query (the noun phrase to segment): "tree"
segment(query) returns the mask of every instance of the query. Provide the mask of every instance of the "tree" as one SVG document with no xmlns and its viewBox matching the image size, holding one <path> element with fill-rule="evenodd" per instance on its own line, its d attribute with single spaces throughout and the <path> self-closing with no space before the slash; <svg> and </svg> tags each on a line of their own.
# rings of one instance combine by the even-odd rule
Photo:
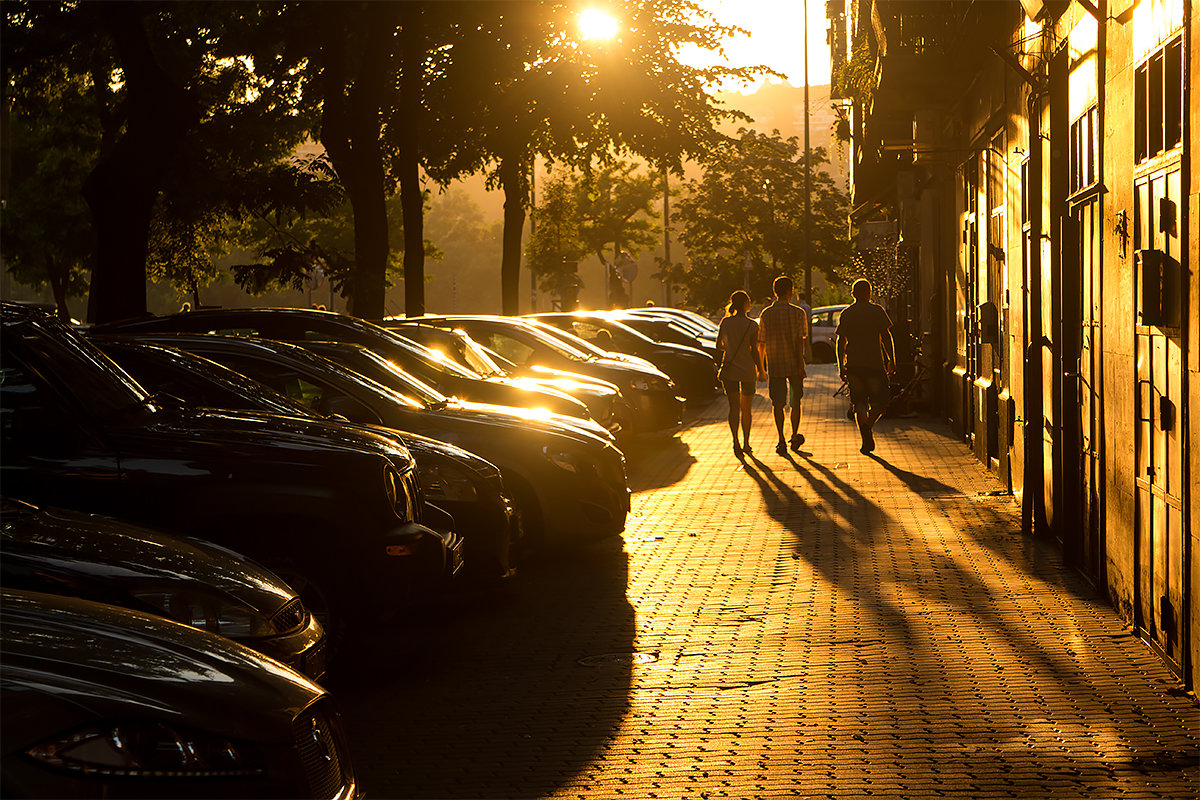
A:
<svg viewBox="0 0 1200 800">
<path fill-rule="evenodd" d="M 752 297 L 769 295 L 771 282 L 780 273 L 797 278 L 807 265 L 829 273 L 847 259 L 850 250 L 844 223 L 849 201 L 825 171 L 815 171 L 826 160 L 824 148 L 812 148 L 808 165 L 795 136 L 784 140 L 777 131 L 770 136 L 742 129 L 738 140 L 721 150 L 721 156 L 708 164 L 701 179 L 689 182 L 686 195 L 677 205 L 676 219 L 681 223 L 681 241 L 689 253 L 689 264 L 680 278 L 691 303 L 708 308 L 720 307 L 732 290 L 743 286 L 745 259 L 751 262 L 750 288 Z M 803 264 L 804 248 L 803 193 L 806 169 L 811 169 L 812 200 L 809 232 L 811 265 Z"/>
<path fill-rule="evenodd" d="M 659 192 L 654 179 L 631 162 L 618 161 L 602 166 L 577 185 L 577 202 L 581 215 L 581 235 L 587 247 L 605 263 L 605 248 L 611 245 L 613 261 L 625 250 L 635 255 L 643 249 L 656 243 L 656 227 L 653 221 L 660 216 L 651 204 Z"/>
<path fill-rule="evenodd" d="M 526 247 L 526 259 L 531 271 L 538 279 L 540 289 L 545 292 L 552 292 L 558 295 L 564 308 L 573 308 L 582 285 L 577 272 L 578 261 L 589 252 L 582 235 L 582 220 L 577 200 L 579 193 L 579 182 L 566 172 L 551 176 L 543 190 L 542 201 L 536 208 L 538 225 Z"/>
<path fill-rule="evenodd" d="M 308 128 L 297 83 L 304 74 L 280 55 L 276 8 L 257 4 L 33 3 L 6 3 L 4 47 L 5 90 L 47 101 L 52 87 L 43 79 L 45 63 L 62 68 L 62 85 L 77 85 L 92 105 L 91 128 L 101 133 L 81 192 L 91 211 L 96 247 L 88 317 L 95 322 L 145 314 L 147 261 L 154 258 L 166 273 L 184 275 L 195 287 L 206 274 L 197 264 L 181 264 L 237 214 L 246 183 L 262 171 L 275 169 Z"/>
<path fill-rule="evenodd" d="M 12 119 L 5 127 L 4 137 L 8 155 L 5 171 L 6 190 L 0 219 L 6 267 L 19 282 L 39 289 L 50 286 L 61 318 L 69 319 L 68 296 L 85 297 L 94 253 L 88 209 L 78 189 L 90 169 L 99 141 L 99 133 L 90 125 L 92 110 L 83 81 L 60 68 L 52 69 L 36 94 L 18 92 L 7 99 L 13 104 Z M 51 99 L 49 106 L 41 101 Z"/>
<path fill-rule="evenodd" d="M 502 300 L 505 313 L 518 313 L 521 239 L 529 198 L 529 177 L 535 154 L 579 168 L 626 151 L 680 171 L 685 158 L 706 156 L 721 138 L 716 126 L 738 114 L 722 109 L 709 88 L 722 78 L 755 75 L 763 70 L 696 69 L 678 61 L 678 47 L 685 43 L 716 48 L 723 36 L 735 30 L 713 24 L 712 17 L 690 0 L 625 0 L 612 6 L 612 13 L 622 21 L 620 38 L 608 43 L 581 43 L 574 29 L 576 5 L 565 3 L 491 2 L 454 4 L 461 20 L 447 46 L 441 91 L 454 102 L 439 105 L 447 113 L 445 131 L 470 133 L 471 141 L 456 150 L 451 147 L 434 172 L 440 179 L 457 171 L 487 167 L 491 184 L 504 190 L 504 240 L 501 270 Z"/>
</svg>

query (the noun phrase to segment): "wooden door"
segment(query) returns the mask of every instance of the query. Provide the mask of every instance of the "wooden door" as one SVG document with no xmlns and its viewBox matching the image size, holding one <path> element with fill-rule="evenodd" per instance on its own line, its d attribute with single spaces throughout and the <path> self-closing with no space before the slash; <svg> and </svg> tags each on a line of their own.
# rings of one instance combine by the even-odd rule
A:
<svg viewBox="0 0 1200 800">
<path fill-rule="evenodd" d="M 1181 425 L 1183 375 L 1180 272 L 1181 258 L 1181 173 L 1178 165 L 1144 176 L 1135 183 L 1135 248 L 1158 250 L 1165 254 L 1162 321 L 1150 325 L 1141 317 L 1142 275 L 1135 275 L 1135 307 L 1139 309 L 1136 324 L 1136 394 L 1135 457 L 1138 623 L 1176 668 L 1181 668 L 1186 642 L 1181 641 L 1184 604 L 1183 525 L 1183 448 Z"/>
</svg>

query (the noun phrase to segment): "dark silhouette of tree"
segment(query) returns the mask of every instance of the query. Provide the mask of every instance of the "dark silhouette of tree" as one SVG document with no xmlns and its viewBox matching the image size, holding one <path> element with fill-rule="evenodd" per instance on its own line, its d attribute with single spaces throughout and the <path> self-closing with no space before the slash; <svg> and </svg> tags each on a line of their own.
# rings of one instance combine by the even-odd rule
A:
<svg viewBox="0 0 1200 800">
<path fill-rule="evenodd" d="M 506 314 L 518 313 L 521 240 L 529 199 L 529 177 L 535 154 L 582 169 L 625 152 L 681 171 L 684 159 L 706 157 L 722 138 L 716 129 L 720 122 L 739 115 L 722 108 L 708 88 L 723 77 L 756 75 L 763 70 L 695 69 L 677 61 L 677 47 L 686 42 L 715 47 L 732 29 L 718 26 L 691 0 L 624 1 L 608 8 L 622 26 L 617 38 L 608 42 L 581 42 L 575 31 L 575 5 L 566 3 L 489 2 L 452 4 L 460 20 L 448 45 L 442 90 L 453 102 L 445 103 L 445 130 L 469 136 L 460 148 L 450 149 L 433 172 L 441 179 L 486 167 L 491 185 L 504 190 L 504 234 L 501 273 L 502 306 Z"/>
<path fill-rule="evenodd" d="M 805 265 L 803 259 L 805 162 L 803 150 L 794 136 L 784 140 L 776 130 L 772 136 L 742 129 L 736 142 L 722 148 L 719 156 L 706 165 L 702 179 L 690 181 L 674 215 L 680 226 L 680 240 L 689 253 L 688 267 L 674 274 L 687 293 L 689 302 L 703 308 L 719 308 L 731 291 L 744 285 L 744 260 L 748 255 L 752 265 L 750 285 L 752 297 L 767 296 L 774 277 L 787 273 L 799 282 Z M 850 256 L 845 222 L 849 201 L 826 171 L 817 171 L 827 160 L 823 147 L 811 149 L 812 220 L 809 231 L 811 265 L 832 277 Z"/>
<path fill-rule="evenodd" d="M 73 91 L 91 105 L 91 119 L 39 120 L 53 124 L 89 126 L 99 134 L 86 177 L 79 188 L 89 207 L 96 246 L 88 317 L 95 322 L 145 314 L 147 268 L 194 291 L 213 275 L 203 255 L 252 204 L 280 205 L 299 179 L 287 179 L 287 159 L 310 126 L 297 83 L 303 76 L 281 54 L 277 7 L 245 3 L 16 3 L 6 4 L 3 56 L 6 91 L 53 107 L 54 92 Z M 61 72 L 56 81 L 46 81 L 45 64 L 54 64 Z M 54 147 L 39 154 L 43 162 L 58 158 L 64 151 Z"/>
</svg>

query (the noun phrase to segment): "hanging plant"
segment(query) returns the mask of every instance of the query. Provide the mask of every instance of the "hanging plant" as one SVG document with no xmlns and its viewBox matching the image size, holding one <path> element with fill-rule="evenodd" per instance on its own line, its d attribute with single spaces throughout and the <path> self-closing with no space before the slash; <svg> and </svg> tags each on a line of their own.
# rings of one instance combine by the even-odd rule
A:
<svg viewBox="0 0 1200 800">
<path fill-rule="evenodd" d="M 851 98 L 857 103 L 867 108 L 871 106 L 876 85 L 875 54 L 865 31 L 856 41 L 851 51 L 850 59 L 837 65 L 833 74 L 834 96 Z"/>
</svg>

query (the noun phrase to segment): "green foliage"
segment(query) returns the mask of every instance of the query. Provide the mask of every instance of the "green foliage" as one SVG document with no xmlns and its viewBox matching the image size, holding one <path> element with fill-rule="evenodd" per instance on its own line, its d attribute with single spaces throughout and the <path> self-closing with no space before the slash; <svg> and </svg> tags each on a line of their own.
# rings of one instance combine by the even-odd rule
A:
<svg viewBox="0 0 1200 800">
<path fill-rule="evenodd" d="M 876 86 L 876 54 L 870 42 L 870 35 L 864 30 L 853 46 L 850 59 L 839 63 L 836 67 L 832 76 L 832 96 L 853 98 L 855 102 L 864 107 L 870 108 Z M 847 129 L 845 140 L 849 141 L 849 133 Z"/>
<path fill-rule="evenodd" d="M 805 156 L 795 136 L 784 140 L 777 131 L 770 135 L 742 129 L 738 139 L 708 165 L 701 179 L 689 182 L 686 195 L 677 205 L 676 221 L 680 226 L 680 239 L 690 255 L 688 265 L 677 277 L 693 306 L 714 309 L 722 306 L 731 292 L 743 286 L 745 279 L 744 262 L 750 259 L 750 293 L 753 298 L 768 296 L 772 280 L 781 273 L 803 284 L 805 220 L 804 216 Z M 849 251 L 845 221 L 849 201 L 827 172 L 817 170 L 827 159 L 823 148 L 811 149 L 811 223 L 808 228 L 809 266 L 831 275 L 846 261 Z"/>
<path fill-rule="evenodd" d="M 622 250 L 634 255 L 656 243 L 658 229 L 655 222 L 661 215 L 653 206 L 653 201 L 661 195 L 655 177 L 631 162 L 618 160 L 602 165 L 576 184 L 576 203 L 581 215 L 580 235 L 586 247 L 605 262 L 605 248 L 611 245 L 614 262 Z"/>
<path fill-rule="evenodd" d="M 577 273 L 578 261 L 589 252 L 582 235 L 582 219 L 577 200 L 580 192 L 579 183 L 568 173 L 560 173 L 549 180 L 542 191 L 542 203 L 536 207 L 536 228 L 526 247 L 526 260 L 530 270 L 538 277 L 540 291 L 556 293 L 560 298 L 583 285 Z"/>
<path fill-rule="evenodd" d="M 36 77 L 37 91 L 9 92 L 8 97 L 12 102 L 11 121 L 5 132 L 10 155 L 11 171 L 7 178 L 9 189 L 0 219 L 5 265 L 17 282 L 39 289 L 50 286 L 62 313 L 67 297 L 86 295 L 93 254 L 90 214 L 78 190 L 90 169 L 101 138 L 92 123 L 92 102 L 89 97 L 90 81 L 59 67 Z"/>
</svg>

